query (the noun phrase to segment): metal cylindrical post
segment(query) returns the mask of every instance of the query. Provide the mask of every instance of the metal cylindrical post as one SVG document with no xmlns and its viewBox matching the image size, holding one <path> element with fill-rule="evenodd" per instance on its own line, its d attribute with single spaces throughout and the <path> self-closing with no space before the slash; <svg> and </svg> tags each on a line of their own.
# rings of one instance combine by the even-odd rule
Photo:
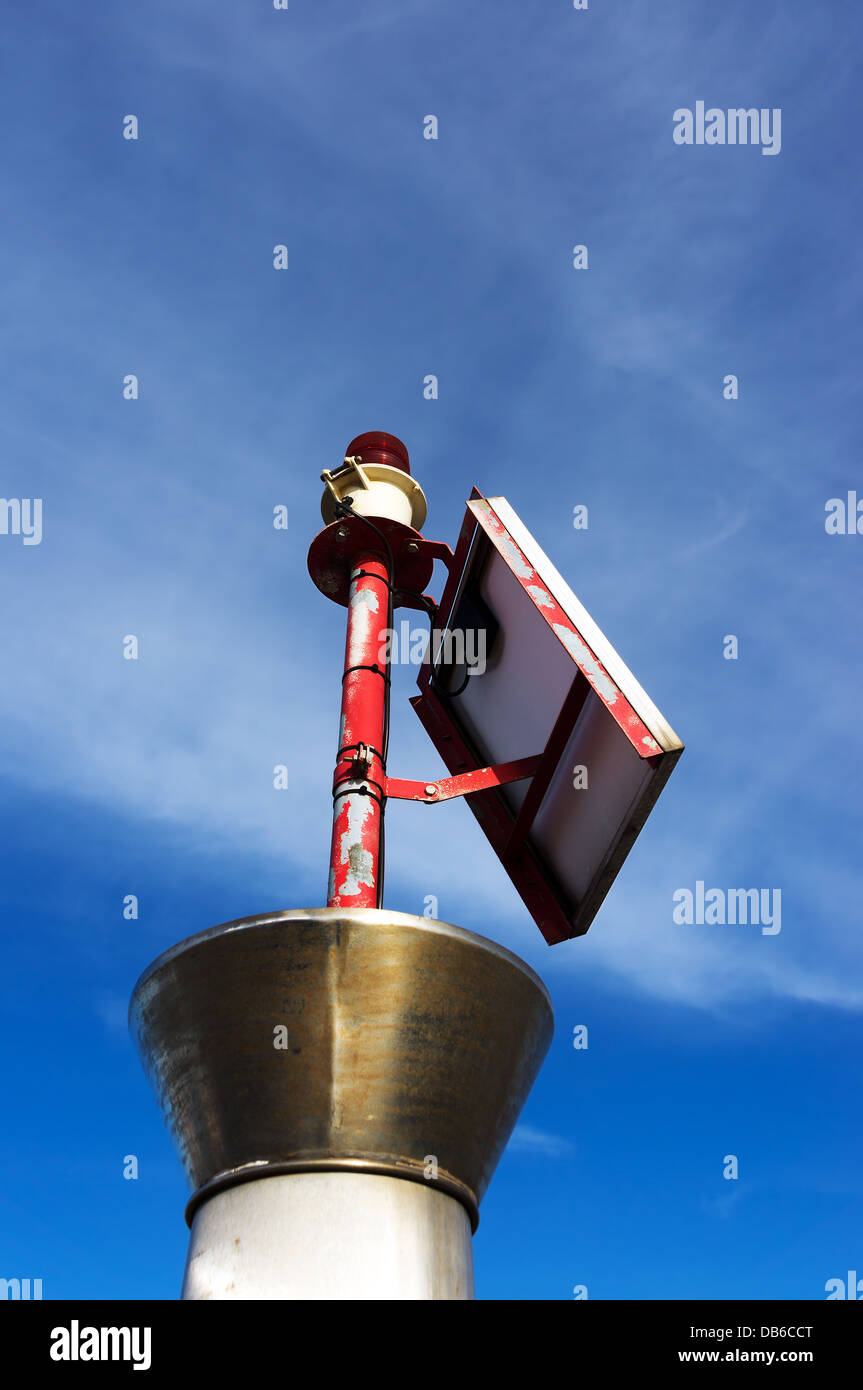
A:
<svg viewBox="0 0 863 1390">
<path fill-rule="evenodd" d="M 263 1179 L 233 1186 L 213 1196 L 199 1208 L 194 1218 L 181 1297 L 186 1300 L 468 1300 L 474 1297 L 471 1227 L 466 1210 L 456 1199 L 428 1185 L 395 1177 L 345 1172 L 310 1172 Z"/>
<path fill-rule="evenodd" d="M 369 908 L 379 907 L 379 865 L 385 777 L 384 756 L 388 670 L 387 630 L 389 615 L 390 566 L 380 554 L 369 552 L 359 555 L 352 565 L 342 692 L 339 746 L 333 784 L 334 810 L 327 906 Z"/>
</svg>

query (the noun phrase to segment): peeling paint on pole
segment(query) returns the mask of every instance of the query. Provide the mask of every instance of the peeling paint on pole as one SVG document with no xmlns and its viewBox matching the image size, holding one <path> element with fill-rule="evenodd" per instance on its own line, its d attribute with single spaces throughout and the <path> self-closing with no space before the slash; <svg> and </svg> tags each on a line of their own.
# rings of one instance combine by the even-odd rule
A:
<svg viewBox="0 0 863 1390">
<path fill-rule="evenodd" d="M 381 624 L 389 610 L 389 573 L 386 561 L 379 554 L 364 552 L 352 558 L 339 737 L 338 759 L 333 778 L 334 811 L 328 895 L 328 906 L 375 907 L 379 906 L 379 862 L 381 823 L 385 790 L 385 770 L 382 759 L 387 671 Z"/>
<path fill-rule="evenodd" d="M 376 850 L 379 831 L 377 814 L 379 806 L 372 796 L 348 792 L 341 797 L 335 824 L 335 835 L 339 842 L 337 859 L 333 865 L 335 902 L 329 905 L 360 905 L 358 899 L 367 889 L 376 894 Z"/>
</svg>

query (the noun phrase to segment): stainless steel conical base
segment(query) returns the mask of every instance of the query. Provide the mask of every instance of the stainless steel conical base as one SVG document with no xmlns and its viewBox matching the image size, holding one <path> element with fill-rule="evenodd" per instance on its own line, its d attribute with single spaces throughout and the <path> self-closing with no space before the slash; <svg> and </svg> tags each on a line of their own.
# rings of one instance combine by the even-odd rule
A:
<svg viewBox="0 0 863 1390">
<path fill-rule="evenodd" d="M 279 912 L 234 921 L 192 937 L 163 954 L 145 971 L 134 990 L 129 1018 L 144 1062 L 181 1155 L 193 1192 L 187 1218 L 211 1195 L 242 1181 L 291 1173 L 342 1171 L 365 1172 L 430 1184 L 462 1202 L 475 1228 L 479 1205 L 549 1046 L 554 1024 L 548 994 L 538 977 L 511 952 L 475 934 L 431 919 L 375 910 L 316 909 Z"/>
</svg>

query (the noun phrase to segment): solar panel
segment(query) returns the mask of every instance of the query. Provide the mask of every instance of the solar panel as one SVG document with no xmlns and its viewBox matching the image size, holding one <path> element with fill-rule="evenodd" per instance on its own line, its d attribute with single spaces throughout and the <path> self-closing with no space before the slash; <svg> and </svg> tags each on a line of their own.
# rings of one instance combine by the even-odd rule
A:
<svg viewBox="0 0 863 1390">
<path fill-rule="evenodd" d="M 503 497 L 485 499 L 474 488 L 435 625 L 451 635 L 420 669 L 419 694 L 411 702 L 451 774 L 542 755 L 532 777 L 467 795 L 467 801 L 546 940 L 551 944 L 586 932 L 684 747 L 680 740 Z"/>
</svg>

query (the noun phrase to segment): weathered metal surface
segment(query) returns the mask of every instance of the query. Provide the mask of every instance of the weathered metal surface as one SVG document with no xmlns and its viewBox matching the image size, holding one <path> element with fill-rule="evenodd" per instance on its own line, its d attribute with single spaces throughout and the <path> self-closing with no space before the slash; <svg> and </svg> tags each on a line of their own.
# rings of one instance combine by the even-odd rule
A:
<svg viewBox="0 0 863 1390">
<path fill-rule="evenodd" d="M 252 917 L 213 928 L 174 947 L 151 964 L 134 989 L 129 1021 L 194 1192 L 188 1215 L 209 1195 L 237 1182 L 283 1173 L 307 1171 L 358 1171 L 429 1183 L 461 1201 L 476 1224 L 477 1208 L 550 1044 L 554 1021 L 547 993 L 539 978 L 511 952 L 480 936 L 431 919 L 371 910 L 317 909 Z"/>
<path fill-rule="evenodd" d="M 361 553 L 353 560 L 342 688 L 339 746 L 333 781 L 334 810 L 327 906 L 373 908 L 379 904 L 380 827 L 385 779 L 382 756 L 384 738 L 387 667 L 385 638 L 389 612 L 389 571 L 387 561 L 374 553 Z"/>
<path fill-rule="evenodd" d="M 358 549 L 376 549 L 375 535 L 359 516 L 346 516 L 329 524 L 314 537 L 308 553 L 308 571 L 317 588 L 329 598 L 343 607 L 349 606 L 350 574 Z M 391 519 L 375 519 L 376 527 L 385 534 L 392 550 L 395 567 L 395 586 L 417 594 L 423 592 L 432 578 L 435 558 L 446 558 L 435 553 L 432 542 L 426 543 L 420 533 L 412 527 Z M 385 552 L 382 544 L 378 550 L 382 556 Z"/>
</svg>

